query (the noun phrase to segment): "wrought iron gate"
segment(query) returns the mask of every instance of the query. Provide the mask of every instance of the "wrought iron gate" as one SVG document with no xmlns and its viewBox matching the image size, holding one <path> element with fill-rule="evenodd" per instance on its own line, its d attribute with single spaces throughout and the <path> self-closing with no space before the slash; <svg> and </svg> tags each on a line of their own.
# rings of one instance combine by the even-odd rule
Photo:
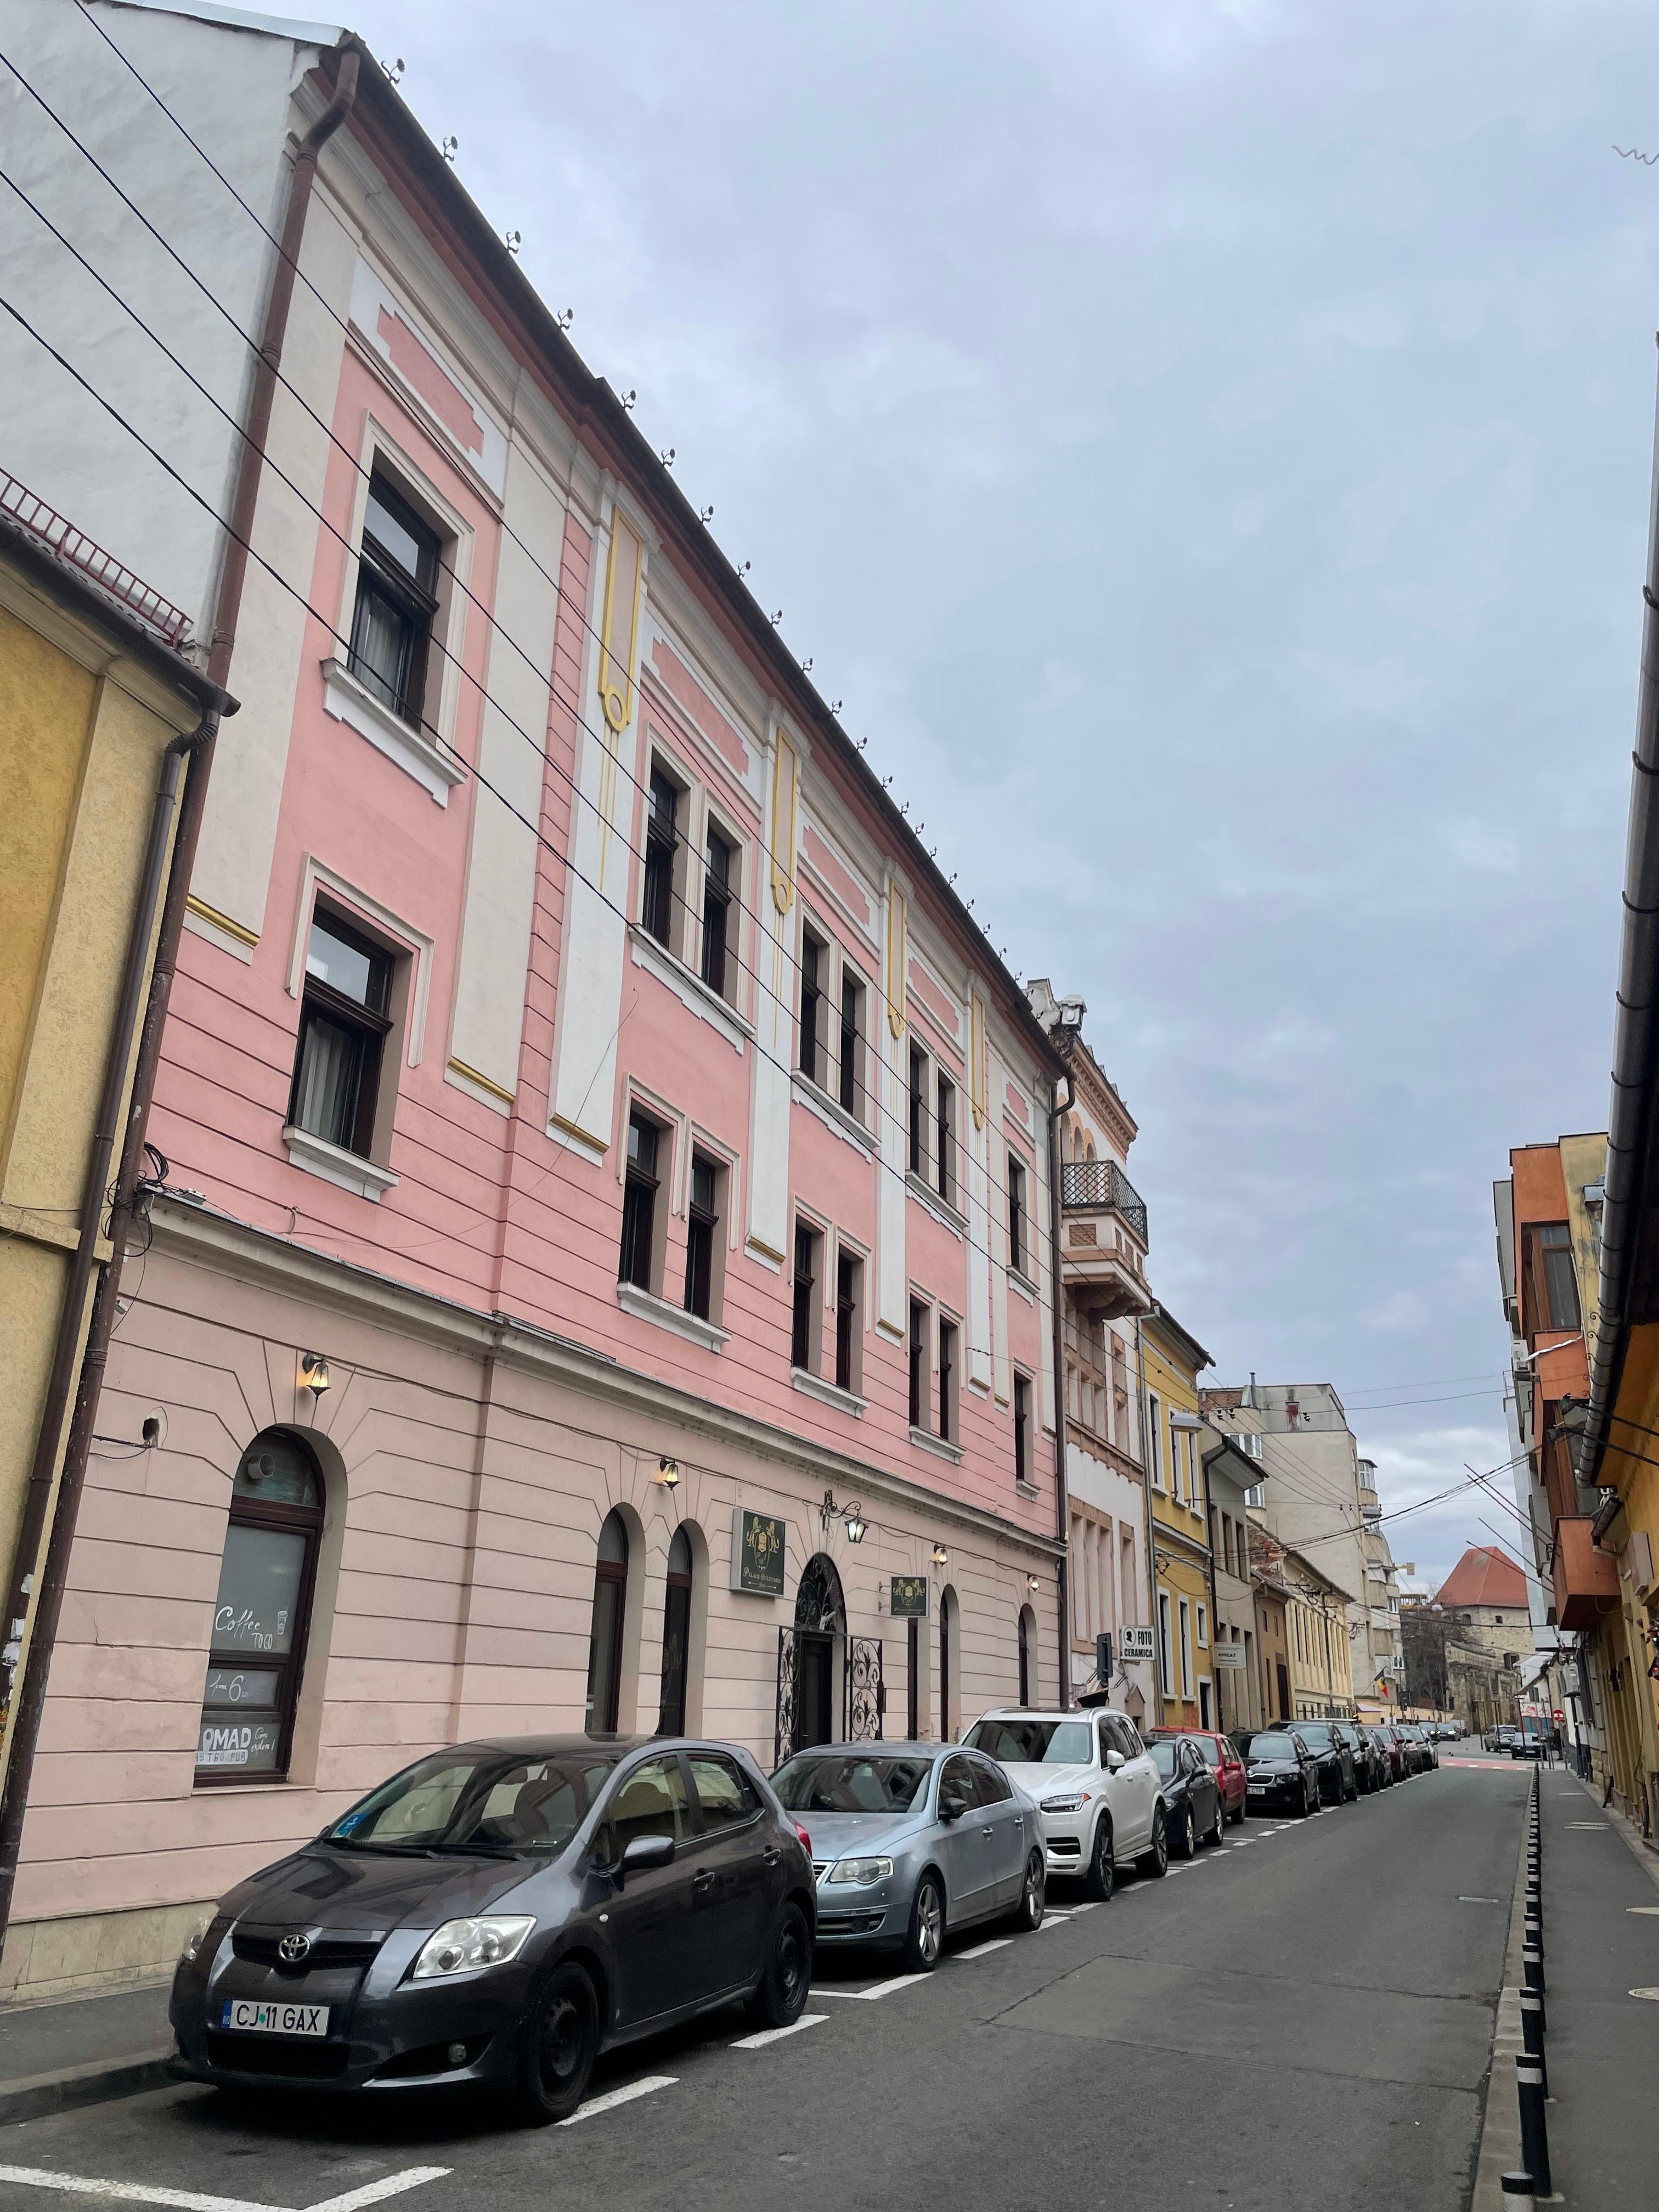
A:
<svg viewBox="0 0 1659 2212">
<path fill-rule="evenodd" d="M 880 1741 L 883 1735 L 885 1704 L 882 1640 L 849 1636 L 846 1639 L 843 1678 L 842 1736 L 846 1741 Z M 805 1634 L 817 1632 L 797 1627 L 779 1627 L 775 1692 L 774 1765 L 779 1765 L 797 1747 L 801 1639 Z"/>
</svg>

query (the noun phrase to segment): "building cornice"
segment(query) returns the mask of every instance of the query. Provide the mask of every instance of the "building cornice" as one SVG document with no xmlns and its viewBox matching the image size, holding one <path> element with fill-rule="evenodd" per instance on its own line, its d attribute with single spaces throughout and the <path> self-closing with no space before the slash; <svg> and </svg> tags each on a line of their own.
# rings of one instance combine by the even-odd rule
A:
<svg viewBox="0 0 1659 2212">
<path fill-rule="evenodd" d="M 442 1350 L 498 1362 L 517 1371 L 569 1388 L 600 1402 L 625 1409 L 660 1427 L 665 1423 L 744 1449 L 809 1477 L 860 1490 L 866 1510 L 879 1497 L 918 1516 L 1057 1559 L 1065 1554 L 1060 1541 L 965 1502 L 942 1495 L 851 1454 L 799 1439 L 763 1420 L 718 1406 L 571 1340 L 506 1315 L 488 1315 L 276 1236 L 212 1208 L 158 1195 L 150 1208 L 155 1248 L 189 1263 L 222 1267 L 238 1279 L 370 1326 L 389 1328 Z"/>
</svg>

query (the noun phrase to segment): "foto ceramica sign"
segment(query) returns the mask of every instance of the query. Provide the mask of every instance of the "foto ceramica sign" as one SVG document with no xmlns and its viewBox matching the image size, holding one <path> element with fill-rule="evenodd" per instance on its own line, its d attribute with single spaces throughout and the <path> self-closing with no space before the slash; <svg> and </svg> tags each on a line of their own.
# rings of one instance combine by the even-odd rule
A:
<svg viewBox="0 0 1659 2212">
<path fill-rule="evenodd" d="M 732 1552 L 731 1589 L 768 1597 L 781 1597 L 785 1584 L 786 1529 L 783 1519 L 739 1506 L 734 1508 Z"/>
<path fill-rule="evenodd" d="M 1121 1631 L 1121 1658 L 1125 1661 L 1152 1660 L 1155 1655 L 1154 1632 L 1150 1626 L 1128 1626 Z"/>
</svg>

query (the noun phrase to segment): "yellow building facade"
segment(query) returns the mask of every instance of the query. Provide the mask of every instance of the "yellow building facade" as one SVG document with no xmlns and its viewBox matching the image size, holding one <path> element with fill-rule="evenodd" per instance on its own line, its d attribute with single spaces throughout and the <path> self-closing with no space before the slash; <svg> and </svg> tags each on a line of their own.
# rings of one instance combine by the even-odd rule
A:
<svg viewBox="0 0 1659 2212">
<path fill-rule="evenodd" d="M 1286 1553 L 1282 1569 L 1285 1594 L 1285 1634 L 1292 1718 L 1307 1720 L 1352 1717 L 1355 1711 L 1346 1605 L 1343 1592 L 1296 1552 Z"/>
<path fill-rule="evenodd" d="M 137 1033 L 125 1038 L 118 1093 L 110 1091 L 113 1036 L 146 881 L 153 878 L 160 836 L 157 793 L 168 747 L 198 731 L 215 691 L 146 622 L 52 550 L 52 538 L 21 526 L 0 507 L 0 1342 L 6 1346 L 8 1388 L 0 1404 L 0 1548 L 17 1573 L 31 1570 L 17 1553 L 32 1480 L 44 1555 L 99 1269 L 76 1270 L 83 1215 L 94 1219 L 94 1262 L 108 1260 L 106 1194 L 115 1165 L 97 1191 L 90 1190 L 100 1103 L 114 1103 L 115 1164 L 127 1121 Z M 9 1706 L 27 1638 L 8 1643 L 0 1686 Z M 69 1385 L 69 1409 L 48 1419 L 54 1364 Z M 141 957 L 139 1006 L 147 994 L 156 935 L 153 915 Z"/>
<path fill-rule="evenodd" d="M 1145 1455 L 1152 1562 L 1157 1717 L 1163 1725 L 1211 1729 L 1218 1725 L 1213 1660 L 1213 1590 L 1198 1376 L 1212 1363 L 1206 1351 L 1159 1306 L 1140 1323 Z"/>
</svg>

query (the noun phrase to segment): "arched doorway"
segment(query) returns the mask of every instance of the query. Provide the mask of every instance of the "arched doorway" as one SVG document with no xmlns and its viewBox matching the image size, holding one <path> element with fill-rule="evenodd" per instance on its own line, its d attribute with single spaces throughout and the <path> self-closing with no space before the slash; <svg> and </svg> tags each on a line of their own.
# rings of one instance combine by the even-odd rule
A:
<svg viewBox="0 0 1659 2212">
<path fill-rule="evenodd" d="M 675 1532 L 667 1559 L 658 1734 L 678 1735 L 685 1734 L 695 1558 L 688 1529 L 683 1524 Z"/>
<path fill-rule="evenodd" d="M 799 1584 L 795 1609 L 796 1673 L 793 1751 L 835 1740 L 835 1692 L 846 1634 L 845 1605 L 838 1571 L 828 1556 L 818 1553 L 809 1560 Z"/>
<path fill-rule="evenodd" d="M 1036 1652 L 1036 1626 L 1034 1609 L 1028 1605 L 1021 1607 L 1018 1626 L 1018 1698 L 1021 1707 L 1030 1707 L 1037 1701 Z"/>
<path fill-rule="evenodd" d="M 959 1651 L 958 1607 L 955 1589 L 948 1585 L 941 1591 L 939 1622 L 939 1662 L 941 1735 L 945 1741 L 955 1741 L 958 1728 L 957 1682 Z"/>
<path fill-rule="evenodd" d="M 618 1726 L 623 1661 L 623 1640 L 629 1576 L 629 1549 L 627 1527 L 620 1511 L 613 1510 L 607 1516 L 600 1532 L 596 1560 L 584 1727 L 587 1733 L 612 1733 Z"/>
</svg>

